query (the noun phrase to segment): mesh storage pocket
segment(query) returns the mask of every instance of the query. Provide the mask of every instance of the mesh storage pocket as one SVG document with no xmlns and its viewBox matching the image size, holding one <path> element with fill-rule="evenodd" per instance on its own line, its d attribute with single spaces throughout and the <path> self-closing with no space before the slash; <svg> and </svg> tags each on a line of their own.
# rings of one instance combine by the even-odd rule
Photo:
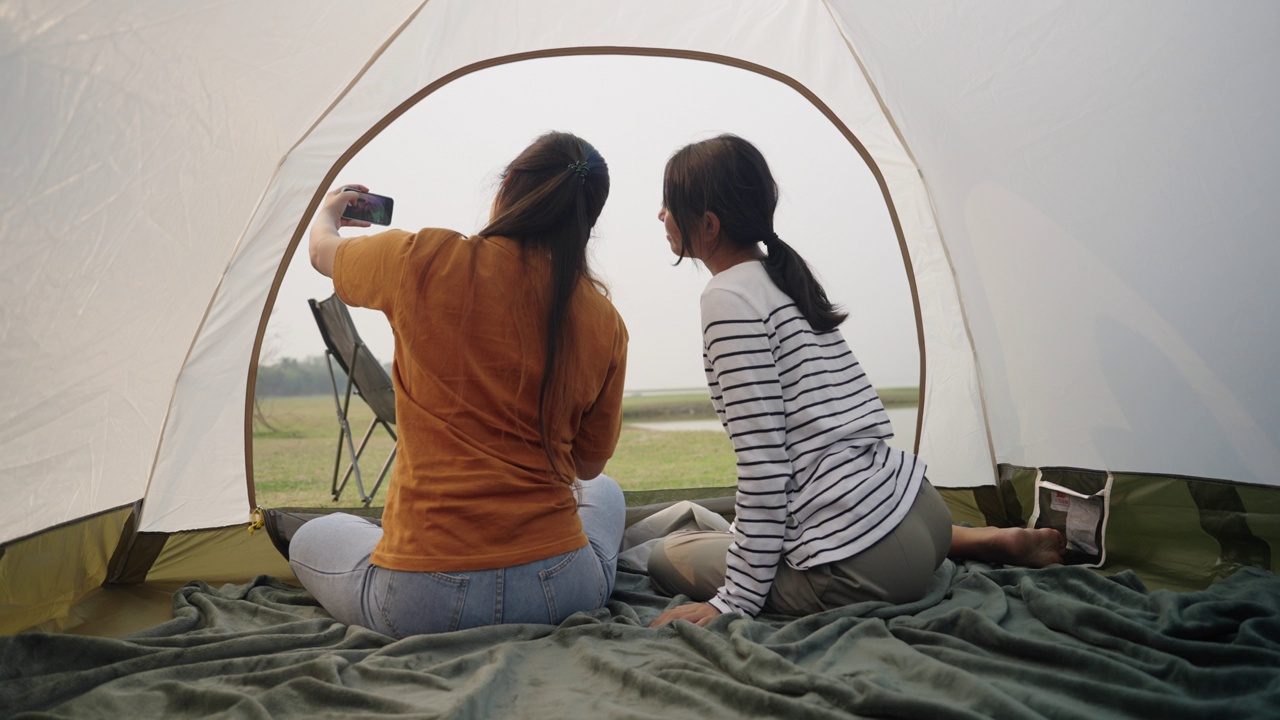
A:
<svg viewBox="0 0 1280 720">
<path fill-rule="evenodd" d="M 1058 529 L 1067 541 L 1064 563 L 1091 567 L 1102 567 L 1106 558 L 1106 529 L 1110 506 L 1110 498 L 1113 478 L 1111 474 L 1075 472 L 1048 481 L 1040 471 L 1035 482 L 1035 508 L 1028 522 L 1028 527 Z"/>
</svg>

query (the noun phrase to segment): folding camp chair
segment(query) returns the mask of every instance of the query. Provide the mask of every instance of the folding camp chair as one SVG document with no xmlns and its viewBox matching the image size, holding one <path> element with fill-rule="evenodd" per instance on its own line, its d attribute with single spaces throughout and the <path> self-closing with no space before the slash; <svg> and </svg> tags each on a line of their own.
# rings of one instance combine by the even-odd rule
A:
<svg viewBox="0 0 1280 720">
<path fill-rule="evenodd" d="M 376 427 L 382 426 L 395 442 L 399 440 L 393 427 L 396 423 L 394 390 L 391 378 L 361 339 L 347 307 L 335 294 L 322 301 L 312 299 L 308 301 L 326 346 L 326 356 L 340 428 L 335 466 L 331 487 L 333 498 L 336 502 L 353 474 L 361 501 L 368 507 L 395 459 L 397 447 L 393 447 L 371 489 L 366 493 L 359 462 L 367 444 Z M 353 388 L 375 414 L 357 449 L 348 420 L 348 414 Z M 345 389 L 340 391 L 334 367 L 335 362 L 346 378 Z M 351 459 L 339 482 L 344 444 Z"/>
</svg>

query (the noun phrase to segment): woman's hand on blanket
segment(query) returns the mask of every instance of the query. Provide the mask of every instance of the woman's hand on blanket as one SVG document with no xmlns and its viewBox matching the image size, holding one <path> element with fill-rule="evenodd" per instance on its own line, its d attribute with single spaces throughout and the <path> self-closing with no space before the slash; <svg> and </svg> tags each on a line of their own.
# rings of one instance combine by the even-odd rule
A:
<svg viewBox="0 0 1280 720">
<path fill-rule="evenodd" d="M 695 623 L 699 626 L 704 626 L 721 613 L 718 609 L 707 603 L 696 603 L 678 606 L 665 611 L 649 626 L 654 627 L 663 625 L 675 620 L 685 620 Z"/>
</svg>

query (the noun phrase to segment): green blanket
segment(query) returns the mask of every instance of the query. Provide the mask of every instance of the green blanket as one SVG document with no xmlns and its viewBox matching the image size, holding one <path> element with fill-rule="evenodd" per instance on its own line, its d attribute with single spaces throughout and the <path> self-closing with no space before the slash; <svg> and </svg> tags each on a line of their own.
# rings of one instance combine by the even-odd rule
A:
<svg viewBox="0 0 1280 720">
<path fill-rule="evenodd" d="M 0 714 L 33 717 L 167 718 L 408 716 L 424 718 L 836 718 L 1247 718 L 1280 717 L 1280 577 L 1247 568 L 1199 593 L 1148 592 L 1131 573 L 1107 578 L 1081 568 L 1061 567 L 1030 571 L 946 563 L 925 600 L 907 606 L 867 603 L 804 618 L 720 616 L 705 629 L 682 622 L 654 630 L 646 626 L 671 600 L 655 595 L 646 576 L 623 572 L 607 609 L 575 615 L 559 627 L 524 624 L 397 640 L 332 621 L 307 593 L 268 577 L 215 589 L 194 581 L 174 595 L 174 620 L 120 640 L 33 632 L 0 639 Z"/>
</svg>

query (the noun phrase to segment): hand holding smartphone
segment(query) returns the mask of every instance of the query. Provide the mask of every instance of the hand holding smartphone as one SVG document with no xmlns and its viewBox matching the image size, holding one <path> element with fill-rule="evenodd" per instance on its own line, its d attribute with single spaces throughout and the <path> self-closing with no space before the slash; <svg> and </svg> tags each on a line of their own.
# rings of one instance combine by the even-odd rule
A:
<svg viewBox="0 0 1280 720">
<path fill-rule="evenodd" d="M 380 225 L 389 225 L 391 222 L 394 204 L 393 198 L 372 193 L 361 191 L 355 188 L 348 187 L 343 190 L 355 193 L 357 197 L 347 205 L 343 212 L 342 217 L 346 219 Z"/>
</svg>

